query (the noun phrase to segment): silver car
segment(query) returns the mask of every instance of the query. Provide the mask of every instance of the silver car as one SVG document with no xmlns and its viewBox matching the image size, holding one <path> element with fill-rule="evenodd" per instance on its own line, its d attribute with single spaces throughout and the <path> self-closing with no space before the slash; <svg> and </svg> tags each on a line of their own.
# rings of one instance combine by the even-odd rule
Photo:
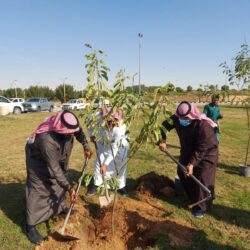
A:
<svg viewBox="0 0 250 250">
<path fill-rule="evenodd" d="M 54 103 L 48 101 L 47 98 L 42 98 L 36 97 L 34 98 L 30 98 L 25 102 L 22 104 L 24 108 L 24 112 L 29 112 L 34 111 L 39 112 L 44 111 L 48 111 L 53 112 L 54 107 Z"/>
</svg>

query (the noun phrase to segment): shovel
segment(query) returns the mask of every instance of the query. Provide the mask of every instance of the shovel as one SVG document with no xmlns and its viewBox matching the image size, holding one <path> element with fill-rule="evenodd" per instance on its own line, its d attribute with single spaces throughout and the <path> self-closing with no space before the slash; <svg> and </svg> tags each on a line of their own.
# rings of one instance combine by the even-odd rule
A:
<svg viewBox="0 0 250 250">
<path fill-rule="evenodd" d="M 79 240 L 79 238 L 72 236 L 68 235 L 64 235 L 65 229 L 67 224 L 72 210 L 75 204 L 75 201 L 71 201 L 69 210 L 66 216 L 63 226 L 58 230 L 51 235 L 55 240 L 62 241 L 70 241 Z M 85 158 L 85 160 L 83 168 L 81 175 L 81 176 L 78 181 L 78 185 L 76 191 L 76 196 L 78 195 L 81 185 L 83 179 L 83 175 L 87 168 L 88 160 L 88 158 Z"/>
<path fill-rule="evenodd" d="M 188 208 L 192 208 L 197 205 L 198 205 L 212 198 L 211 193 L 211 191 L 205 186 L 193 175 L 189 175 L 189 177 L 193 179 L 193 181 L 195 181 L 201 188 L 202 189 L 207 193 L 207 197 L 203 199 L 192 204 L 188 205 Z M 166 154 L 166 155 L 170 157 L 184 172 L 186 169 L 187 168 L 183 165 L 173 156 L 166 150 L 164 151 Z"/>
<path fill-rule="evenodd" d="M 107 187 L 107 183 L 105 178 L 106 177 L 102 175 L 103 185 L 104 183 L 105 196 L 99 196 L 99 201 L 101 209 L 103 207 L 104 207 L 108 206 L 114 199 L 114 194 L 109 195 L 108 189 Z M 96 141 L 94 141 L 94 143 L 96 151 L 97 158 L 100 166 L 101 168 L 101 163 L 100 156 Z"/>
</svg>

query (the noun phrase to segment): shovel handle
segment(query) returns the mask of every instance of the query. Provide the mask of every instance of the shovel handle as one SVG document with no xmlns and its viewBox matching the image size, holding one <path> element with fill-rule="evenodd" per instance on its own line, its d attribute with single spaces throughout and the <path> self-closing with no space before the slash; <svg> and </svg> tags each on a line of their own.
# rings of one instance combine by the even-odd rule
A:
<svg viewBox="0 0 250 250">
<path fill-rule="evenodd" d="M 64 222 L 63 226 L 57 231 L 61 234 L 64 235 L 65 229 L 67 224 L 72 210 L 74 206 L 74 202 L 71 202 L 69 210 L 64 221 Z"/>
<path fill-rule="evenodd" d="M 103 185 L 104 184 L 105 195 L 108 201 L 110 201 L 110 197 L 108 192 L 107 183 L 105 178 L 102 174 Z M 100 167 L 101 167 L 101 163 L 98 147 L 96 141 L 94 141 L 95 148 L 97 157 Z"/>
<path fill-rule="evenodd" d="M 105 195 L 108 201 L 109 203 L 110 201 L 110 196 L 108 190 L 106 181 L 103 175 L 104 188 L 105 190 Z"/>
<path fill-rule="evenodd" d="M 188 176 L 193 179 L 208 195 L 209 193 L 210 198 L 211 196 L 211 191 L 203 184 L 193 175 L 192 174 Z M 183 165 L 173 156 L 166 150 L 164 151 L 179 167 L 184 171 L 186 171 L 186 167 Z"/>
<path fill-rule="evenodd" d="M 190 177 L 205 191 L 208 195 L 207 197 L 203 199 L 192 204 L 188 205 L 188 208 L 193 208 L 193 207 L 198 205 L 210 199 L 211 199 L 212 195 L 211 197 L 211 191 L 204 185 L 193 175 L 189 175 L 189 177 Z M 166 150 L 164 152 L 178 165 L 184 172 L 186 169 L 187 168 L 183 165 L 173 156 Z"/>
<path fill-rule="evenodd" d="M 72 210 L 75 204 L 75 201 L 71 201 L 69 210 L 64 221 L 64 222 L 63 226 L 59 229 L 59 233 L 63 235 L 64 235 L 64 232 L 70 216 Z M 78 195 L 81 185 L 82 181 L 83 177 L 82 179 L 83 174 L 87 168 L 88 160 L 88 158 L 85 158 L 84 166 L 83 168 L 81 177 L 79 179 L 76 191 L 76 196 Z"/>
</svg>

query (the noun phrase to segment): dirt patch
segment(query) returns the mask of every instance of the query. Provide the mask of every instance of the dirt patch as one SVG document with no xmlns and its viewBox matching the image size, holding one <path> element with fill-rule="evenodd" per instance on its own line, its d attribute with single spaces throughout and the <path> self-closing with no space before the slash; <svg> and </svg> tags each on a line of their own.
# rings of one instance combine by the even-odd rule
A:
<svg viewBox="0 0 250 250">
<path fill-rule="evenodd" d="M 146 174 L 138 178 L 137 181 L 136 190 L 142 194 L 153 197 L 157 196 L 160 194 L 162 194 L 168 197 L 172 197 L 175 195 L 174 182 L 169 178 L 167 176 L 159 175 L 152 171 L 152 172 Z"/>
<path fill-rule="evenodd" d="M 193 235 L 195 231 L 189 224 L 168 217 L 171 214 L 166 212 L 161 203 L 154 198 L 146 196 L 137 192 L 135 199 L 120 197 L 117 202 L 115 212 L 115 235 L 112 237 L 112 227 L 111 223 L 112 207 L 100 209 L 98 205 L 93 203 L 87 204 L 81 201 L 76 206 L 78 213 L 72 216 L 67 227 L 65 234 L 74 236 L 79 238 L 79 240 L 66 242 L 58 241 L 52 234 L 47 241 L 36 247 L 36 250 L 49 250 L 60 249 L 64 250 L 97 249 L 115 249 L 119 250 L 132 249 L 139 247 L 144 248 L 155 245 L 160 235 L 164 235 L 172 246 L 188 246 L 191 244 Z M 64 224 L 62 219 L 59 224 Z"/>
</svg>

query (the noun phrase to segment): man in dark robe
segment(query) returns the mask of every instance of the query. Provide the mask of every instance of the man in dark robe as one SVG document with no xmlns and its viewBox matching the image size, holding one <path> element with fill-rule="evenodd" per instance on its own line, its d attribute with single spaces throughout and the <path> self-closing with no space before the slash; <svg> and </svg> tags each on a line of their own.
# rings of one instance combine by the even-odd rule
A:
<svg viewBox="0 0 250 250">
<path fill-rule="evenodd" d="M 79 125 L 78 118 L 72 113 L 68 111 L 62 111 L 53 116 L 49 117 L 46 121 L 39 125 L 35 132 L 30 136 L 26 145 L 26 164 L 27 170 L 26 193 L 26 233 L 31 242 L 36 244 L 41 242 L 43 238 L 36 229 L 36 225 L 47 220 L 51 217 L 63 213 L 67 213 L 67 209 L 65 201 L 66 196 L 66 192 L 69 192 L 71 201 L 74 201 L 76 197 L 75 192 L 67 179 L 67 174 L 68 164 L 73 145 L 73 139 L 74 135 L 76 138 L 83 146 L 86 157 L 90 158 L 92 153 L 89 148 L 88 143 L 82 130 Z"/>
<path fill-rule="evenodd" d="M 192 174 L 202 183 L 211 190 L 212 197 L 215 197 L 214 191 L 215 179 L 215 175 L 218 157 L 218 144 L 214 130 L 217 125 L 210 119 L 200 112 L 195 105 L 184 101 L 179 105 L 175 114 L 170 117 L 171 122 L 165 121 L 161 124 L 169 131 L 175 128 L 180 141 L 181 148 L 179 162 L 187 167 L 184 173 L 179 166 L 177 172 L 183 186 L 191 203 L 194 203 L 206 197 L 206 193 L 188 176 Z M 192 212 L 195 217 L 201 218 L 207 210 L 212 205 L 212 200 L 211 200 L 193 207 Z M 163 140 L 159 147 L 161 151 L 166 151 L 166 134 L 162 129 L 162 138 Z"/>
</svg>

